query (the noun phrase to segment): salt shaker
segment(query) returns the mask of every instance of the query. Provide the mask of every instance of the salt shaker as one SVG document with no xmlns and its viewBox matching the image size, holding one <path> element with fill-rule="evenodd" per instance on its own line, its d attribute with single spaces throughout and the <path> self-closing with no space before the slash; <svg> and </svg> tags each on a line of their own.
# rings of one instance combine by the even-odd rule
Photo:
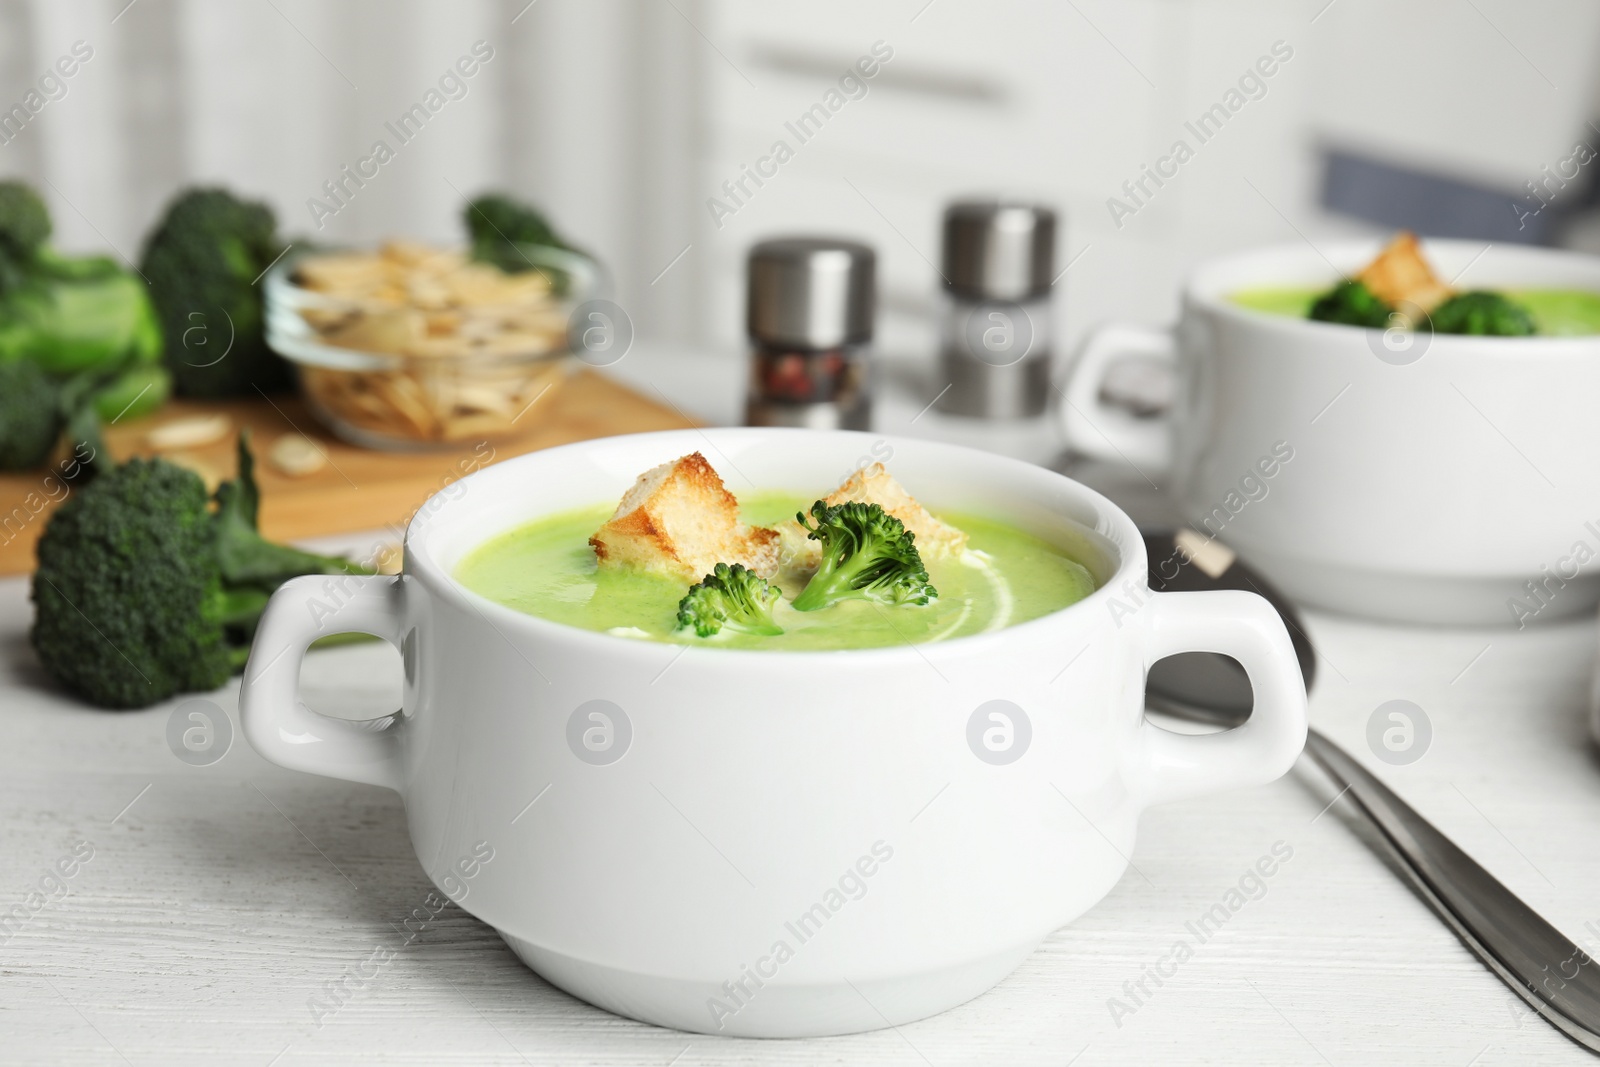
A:
<svg viewBox="0 0 1600 1067">
<path fill-rule="evenodd" d="M 1046 410 L 1050 388 L 1052 333 L 1051 289 L 1053 280 L 1056 215 L 1051 209 L 1037 205 L 991 200 L 953 202 L 946 210 L 943 222 L 943 299 L 941 331 L 941 367 L 947 387 L 938 400 L 938 408 L 949 413 L 990 418 L 1034 417 Z"/>
<path fill-rule="evenodd" d="M 875 254 L 870 247 L 853 241 L 815 237 L 791 237 L 765 240 L 753 246 L 748 259 L 747 327 L 751 346 L 750 382 L 746 412 L 747 425 L 842 429 L 868 429 L 870 414 L 868 358 L 873 332 L 875 293 Z"/>
</svg>

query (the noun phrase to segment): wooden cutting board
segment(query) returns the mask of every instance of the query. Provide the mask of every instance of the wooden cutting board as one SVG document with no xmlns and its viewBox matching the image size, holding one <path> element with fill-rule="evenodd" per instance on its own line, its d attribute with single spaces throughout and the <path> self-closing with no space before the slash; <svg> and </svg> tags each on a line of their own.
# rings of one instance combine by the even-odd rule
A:
<svg viewBox="0 0 1600 1067">
<path fill-rule="evenodd" d="M 151 430 L 168 422 L 200 414 L 225 413 L 237 427 L 251 429 L 262 500 L 261 526 L 265 535 L 279 542 L 389 527 L 394 542 L 417 507 L 446 484 L 485 464 L 542 448 L 616 434 L 695 426 L 679 411 L 638 394 L 597 373 L 586 370 L 573 375 L 521 417 L 532 424 L 527 434 L 508 441 L 470 442 L 436 451 L 394 452 L 367 449 L 345 443 L 326 431 L 296 395 L 217 402 L 173 401 L 151 418 L 106 431 L 107 444 L 116 459 L 156 454 L 146 440 Z M 0 576 L 30 573 L 35 565 L 34 547 L 53 508 L 72 491 L 51 469 L 0 475 Z M 286 476 L 265 460 L 269 449 L 280 436 L 303 433 L 325 452 L 330 462 L 320 471 L 303 477 Z M 181 450 L 180 462 L 204 468 L 212 480 L 233 476 L 235 464 L 235 434 L 210 444 Z"/>
</svg>

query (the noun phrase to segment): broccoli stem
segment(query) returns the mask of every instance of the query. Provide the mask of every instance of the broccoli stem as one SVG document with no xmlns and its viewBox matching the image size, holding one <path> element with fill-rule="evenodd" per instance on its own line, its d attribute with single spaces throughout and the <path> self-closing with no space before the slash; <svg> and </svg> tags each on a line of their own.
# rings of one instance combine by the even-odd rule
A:
<svg viewBox="0 0 1600 1067">
<path fill-rule="evenodd" d="M 270 592 L 254 588 L 226 589 L 220 592 L 218 619 L 225 626 L 249 626 L 252 630 L 270 598 Z"/>
<path fill-rule="evenodd" d="M 247 430 L 240 433 L 237 451 L 238 471 L 235 478 L 219 487 L 217 493 L 217 548 L 221 575 L 225 584 L 263 583 L 274 587 L 290 577 L 305 574 L 370 574 L 376 572 L 342 558 L 319 555 L 269 541 L 258 533 L 260 493 L 253 474 L 254 460 L 249 447 L 250 436 Z"/>
<path fill-rule="evenodd" d="M 290 577 L 309 574 L 372 574 L 377 572 L 344 559 L 321 555 L 270 542 L 256 533 L 229 526 L 220 532 L 218 548 L 220 567 L 224 582 L 233 585 L 252 583 L 278 584 Z"/>
<path fill-rule="evenodd" d="M 841 561 L 838 555 L 825 549 L 822 561 L 813 577 L 791 605 L 800 611 L 818 610 L 853 596 L 857 580 L 867 568 L 876 562 L 870 555 L 852 547 Z"/>
</svg>

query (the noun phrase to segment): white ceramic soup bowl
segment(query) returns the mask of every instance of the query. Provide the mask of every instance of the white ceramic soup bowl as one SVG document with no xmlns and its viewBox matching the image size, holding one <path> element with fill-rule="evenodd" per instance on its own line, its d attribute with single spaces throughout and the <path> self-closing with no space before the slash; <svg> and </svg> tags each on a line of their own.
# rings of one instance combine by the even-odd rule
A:
<svg viewBox="0 0 1600 1067">
<path fill-rule="evenodd" d="M 294 579 L 275 594 L 261 623 L 240 693 L 244 733 L 265 757 L 287 767 L 399 790 L 418 859 L 443 892 L 496 929 L 531 969 L 571 994 L 620 1014 L 685 1030 L 748 1036 L 825 1035 L 895 1025 L 952 1007 L 993 987 L 1051 932 L 1101 900 L 1125 871 L 1141 808 L 1280 777 L 1300 753 L 1307 723 L 1303 683 L 1282 621 L 1262 598 L 1237 592 L 1151 593 L 1141 539 L 1131 520 L 1096 492 L 1039 467 L 957 446 L 844 432 L 734 429 L 641 434 L 597 440 L 516 457 L 476 473 L 427 503 L 408 528 L 402 577 Z M 1079 604 L 997 632 L 908 648 L 790 653 L 675 646 L 571 628 L 506 608 L 458 585 L 451 570 L 484 540 L 550 513 L 618 499 L 641 471 L 696 449 L 706 455 L 736 493 L 754 488 L 823 492 L 887 444 L 894 474 L 930 507 L 988 514 L 1073 550 L 1102 586 Z M 377 634 L 403 651 L 404 707 L 377 723 L 354 724 L 313 714 L 296 696 L 300 657 L 314 638 L 348 630 Z M 1248 724 L 1220 735 L 1180 737 L 1144 721 L 1144 672 L 1155 659 L 1190 649 L 1228 653 L 1246 665 L 1258 699 Z"/>
<path fill-rule="evenodd" d="M 1121 325 L 1105 326 L 1088 337 L 1073 370 L 1061 412 L 1073 447 L 1099 457 L 1170 470 L 1170 489 L 1188 521 L 1227 542 L 1292 597 L 1318 608 L 1395 621 L 1516 626 L 1593 611 L 1600 592 L 1600 336 L 1505 338 L 1369 330 L 1260 313 L 1229 302 L 1230 293 L 1261 286 L 1328 286 L 1371 260 L 1378 243 L 1275 247 L 1211 261 L 1197 269 L 1185 287 L 1178 325 L 1170 330 Z M 1424 251 L 1440 274 L 1460 288 L 1556 288 L 1600 291 L 1600 259 L 1552 250 L 1428 240 Z M 1100 402 L 1100 386 L 1111 364 L 1137 356 L 1176 364 L 1176 393 L 1170 421 L 1135 419 Z"/>
</svg>

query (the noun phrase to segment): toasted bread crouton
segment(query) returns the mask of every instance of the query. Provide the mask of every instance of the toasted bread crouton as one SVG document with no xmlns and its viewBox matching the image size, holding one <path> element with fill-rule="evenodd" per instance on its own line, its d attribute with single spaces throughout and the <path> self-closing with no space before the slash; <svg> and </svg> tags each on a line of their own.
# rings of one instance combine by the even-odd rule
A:
<svg viewBox="0 0 1600 1067">
<path fill-rule="evenodd" d="M 1437 277 L 1423 255 L 1415 235 L 1407 230 L 1395 237 L 1381 253 L 1356 276 L 1378 298 L 1393 306 L 1408 302 L 1428 312 L 1453 295 L 1450 286 Z"/>
<path fill-rule="evenodd" d="M 698 451 L 643 473 L 622 499 L 612 517 L 589 540 L 601 567 L 627 567 L 670 575 L 693 582 L 712 572 L 717 563 L 741 564 L 765 578 L 775 574 L 779 560 L 779 534 L 774 530 L 740 524 L 737 501 L 726 489 L 720 477 Z"/>
<path fill-rule="evenodd" d="M 890 475 L 882 463 L 875 463 L 868 467 L 858 470 L 824 501 L 831 506 L 850 500 L 878 504 L 889 514 L 900 520 L 909 531 L 913 533 L 920 553 L 934 555 L 958 554 L 965 548 L 968 538 L 966 533 L 935 518 Z"/>
<path fill-rule="evenodd" d="M 969 540 L 966 533 L 935 518 L 890 475 L 880 462 L 855 472 L 823 502 L 831 506 L 850 501 L 878 504 L 890 515 L 898 519 L 914 536 L 918 552 L 927 558 L 961 554 Z M 798 569 L 814 569 L 820 560 L 821 546 L 798 521 L 787 520 L 776 527 L 781 538 L 783 559 Z"/>
</svg>

